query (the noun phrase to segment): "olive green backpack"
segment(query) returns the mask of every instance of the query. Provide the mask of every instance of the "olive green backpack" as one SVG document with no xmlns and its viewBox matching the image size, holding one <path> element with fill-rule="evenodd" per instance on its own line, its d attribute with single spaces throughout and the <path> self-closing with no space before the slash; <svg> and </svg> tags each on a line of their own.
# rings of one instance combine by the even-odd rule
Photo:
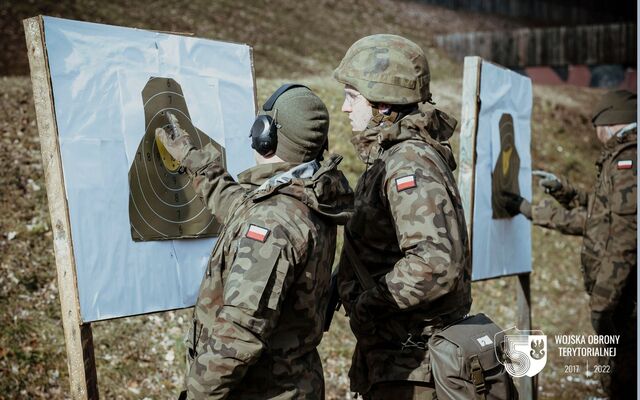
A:
<svg viewBox="0 0 640 400">
<path fill-rule="evenodd" d="M 438 399 L 462 399 L 469 400 L 468 393 L 472 392 L 476 394 L 476 399 L 489 400 L 507 400 L 518 399 L 518 393 L 511 377 L 506 371 L 504 366 L 498 359 L 495 348 L 503 342 L 503 331 L 489 318 L 482 313 L 466 318 L 434 334 L 429 341 L 430 362 Z"/>
</svg>

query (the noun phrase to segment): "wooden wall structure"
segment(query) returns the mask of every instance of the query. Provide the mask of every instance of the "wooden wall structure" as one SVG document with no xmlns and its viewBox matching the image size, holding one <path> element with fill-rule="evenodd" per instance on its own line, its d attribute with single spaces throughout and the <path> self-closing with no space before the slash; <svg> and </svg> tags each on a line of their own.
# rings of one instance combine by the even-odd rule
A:
<svg viewBox="0 0 640 400">
<path fill-rule="evenodd" d="M 571 25 L 636 21 L 637 9 L 636 0 L 610 0 L 606 1 L 598 0 L 417 0 L 423 3 L 441 6 L 458 10 L 496 14 L 516 18 L 536 21 L 544 25 Z"/>
<path fill-rule="evenodd" d="M 455 61 L 462 62 L 465 56 L 472 55 L 512 68 L 522 68 L 530 66 L 564 66 L 569 65 L 620 64 L 626 66 L 635 66 L 637 58 L 637 31 L 635 22 L 603 25 L 589 25 L 572 27 L 536 28 L 531 29 L 527 28 L 508 31 L 475 32 L 436 36 L 436 43 L 446 51 Z"/>
</svg>

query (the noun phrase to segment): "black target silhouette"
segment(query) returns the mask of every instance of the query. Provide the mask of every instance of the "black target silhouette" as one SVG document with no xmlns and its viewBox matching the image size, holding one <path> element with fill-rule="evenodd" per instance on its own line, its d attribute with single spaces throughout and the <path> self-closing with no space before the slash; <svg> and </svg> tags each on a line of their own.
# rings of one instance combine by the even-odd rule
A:
<svg viewBox="0 0 640 400">
<path fill-rule="evenodd" d="M 191 120 L 181 86 L 173 79 L 158 77 L 151 77 L 142 91 L 145 116 L 145 132 L 136 152 L 135 158 L 129 171 L 129 212 L 132 240 L 137 241 L 164 240 L 183 238 L 195 238 L 213 236 L 220 232 L 220 227 L 202 198 L 195 193 L 189 176 L 155 139 L 155 130 L 159 127 L 166 128 L 170 125 L 164 113 L 169 111 L 177 118 L 179 125 L 191 136 L 193 143 L 199 148 L 203 148 L 207 143 L 211 143 L 224 154 L 221 162 L 225 163 L 224 150 L 220 145 L 194 126 Z"/>
</svg>

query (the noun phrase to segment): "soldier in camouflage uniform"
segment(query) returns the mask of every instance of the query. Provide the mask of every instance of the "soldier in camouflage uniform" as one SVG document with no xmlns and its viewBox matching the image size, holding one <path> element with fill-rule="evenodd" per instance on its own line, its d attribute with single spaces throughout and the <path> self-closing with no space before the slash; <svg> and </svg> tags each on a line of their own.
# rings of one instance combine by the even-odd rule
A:
<svg viewBox="0 0 640 400">
<path fill-rule="evenodd" d="M 602 153 L 596 162 L 597 172 L 595 191 L 590 193 L 579 191 L 565 179 L 543 181 L 546 191 L 555 197 L 559 205 L 547 200 L 533 207 L 525 200 L 517 196 L 512 196 L 513 214 L 521 212 L 537 225 L 557 230 L 563 233 L 583 236 L 581 260 L 585 287 L 590 297 L 592 324 L 596 333 L 601 335 L 616 334 L 621 335 L 615 358 L 600 361 L 611 365 L 611 374 L 601 374 L 605 390 L 613 399 L 624 398 L 635 398 L 637 387 L 636 377 L 637 293 L 637 161 L 636 95 L 627 91 L 614 91 L 606 94 L 597 106 L 592 122 L 596 128 L 597 137 L 604 145 Z"/>
<path fill-rule="evenodd" d="M 341 110 L 349 114 L 353 131 L 352 143 L 367 168 L 356 185 L 355 215 L 345 228 L 345 243 L 350 243 L 353 253 L 343 250 L 339 267 L 338 284 L 340 296 L 348 314 L 357 342 L 350 372 L 351 390 L 363 394 L 365 399 L 431 399 L 435 392 L 426 340 L 437 330 L 465 316 L 471 307 L 471 271 L 469 245 L 461 201 L 452 172 L 456 165 L 448 140 L 452 135 L 457 122 L 443 112 L 432 108 L 421 110 L 418 103 L 431 102 L 429 67 L 424 53 L 415 43 L 396 35 L 373 35 L 361 39 L 353 44 L 334 73 L 334 78 L 345 85 L 345 101 Z M 376 284 L 370 288 L 364 288 L 351 257 L 366 268 Z M 475 398 L 471 391 L 466 398 Z"/>
<path fill-rule="evenodd" d="M 186 382 L 188 399 L 324 399 L 324 382 L 321 361 L 316 349 L 321 339 L 328 287 L 335 250 L 336 225 L 345 223 L 352 213 L 353 194 L 346 179 L 337 167 L 342 157 L 333 155 L 320 162 L 326 142 L 329 122 L 327 109 L 320 99 L 307 88 L 296 87 L 279 96 L 271 111 L 265 112 L 276 120 L 278 145 L 274 156 L 267 158 L 256 155 L 259 165 L 240 173 L 237 183 L 220 164 L 220 155 L 210 143 L 203 149 L 196 149 L 185 131 L 173 138 L 161 128 L 155 134 L 192 177 L 195 188 L 224 226 L 213 251 L 201 285 L 187 342 L 189 367 Z"/>
</svg>

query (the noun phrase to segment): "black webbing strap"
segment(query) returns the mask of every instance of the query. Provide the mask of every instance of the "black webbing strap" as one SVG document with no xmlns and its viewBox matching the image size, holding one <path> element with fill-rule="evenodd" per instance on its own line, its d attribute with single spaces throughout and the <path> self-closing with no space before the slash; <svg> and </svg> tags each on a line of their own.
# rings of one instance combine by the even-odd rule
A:
<svg viewBox="0 0 640 400">
<path fill-rule="evenodd" d="M 486 392 L 487 390 L 483 373 L 483 370 L 477 355 L 470 356 L 471 366 L 471 378 L 474 385 L 476 393 L 479 399 L 486 400 Z"/>
</svg>

